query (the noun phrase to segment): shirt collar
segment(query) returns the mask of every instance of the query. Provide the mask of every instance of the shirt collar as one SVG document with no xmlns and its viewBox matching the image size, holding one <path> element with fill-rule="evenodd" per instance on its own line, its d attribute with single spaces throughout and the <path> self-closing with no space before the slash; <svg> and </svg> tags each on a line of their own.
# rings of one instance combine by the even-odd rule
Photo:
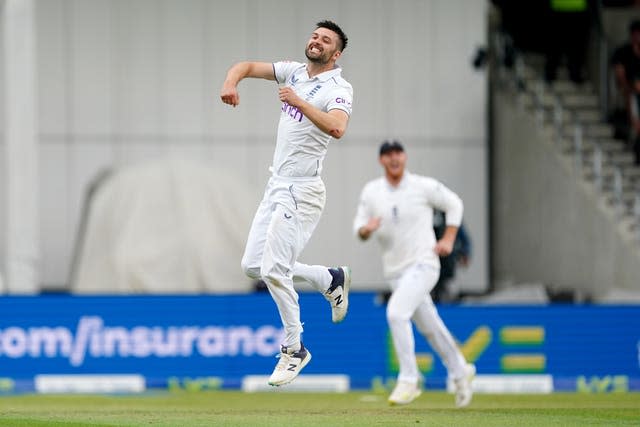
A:
<svg viewBox="0 0 640 427">
<path fill-rule="evenodd" d="M 403 188 L 406 187 L 409 176 L 411 175 L 407 169 L 405 167 L 405 170 L 401 180 L 397 186 L 393 186 L 387 179 L 388 178 L 384 177 L 383 178 L 388 189 L 393 190 L 398 190 Z"/>
<path fill-rule="evenodd" d="M 309 78 L 310 81 L 315 80 L 317 80 L 321 82 L 325 82 L 341 74 L 341 68 L 337 65 L 332 69 L 324 72 L 317 75 L 312 78 Z M 306 71 L 308 77 L 307 64 L 305 64 L 305 65 L 305 73 Z"/>
</svg>

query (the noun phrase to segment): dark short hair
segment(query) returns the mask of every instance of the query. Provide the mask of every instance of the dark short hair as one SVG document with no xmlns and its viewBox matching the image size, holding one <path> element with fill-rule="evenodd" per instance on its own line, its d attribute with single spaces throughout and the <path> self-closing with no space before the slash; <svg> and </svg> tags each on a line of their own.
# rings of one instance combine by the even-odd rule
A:
<svg viewBox="0 0 640 427">
<path fill-rule="evenodd" d="M 634 20 L 630 23 L 629 28 L 629 33 L 633 33 L 637 31 L 640 31 L 640 20 Z"/>
<path fill-rule="evenodd" d="M 334 32 L 338 35 L 341 42 L 341 46 L 340 46 L 339 50 L 342 51 L 346 48 L 348 40 L 347 36 L 343 31 L 337 24 L 332 21 L 328 20 L 323 20 L 316 24 L 317 28 L 325 28 L 330 30 Z"/>
<path fill-rule="evenodd" d="M 379 155 L 381 156 L 388 153 L 393 151 L 404 152 L 404 148 L 400 142 L 396 140 L 391 141 L 387 140 L 385 140 L 381 145 L 379 151 Z"/>
</svg>

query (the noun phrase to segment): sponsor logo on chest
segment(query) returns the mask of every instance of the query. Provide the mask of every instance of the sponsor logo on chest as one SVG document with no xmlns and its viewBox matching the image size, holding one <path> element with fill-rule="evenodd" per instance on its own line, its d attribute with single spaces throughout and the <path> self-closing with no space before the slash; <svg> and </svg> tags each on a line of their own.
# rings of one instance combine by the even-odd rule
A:
<svg viewBox="0 0 640 427">
<path fill-rule="evenodd" d="M 293 119 L 299 122 L 303 120 L 304 116 L 302 112 L 298 108 L 283 102 L 281 109 L 281 111 Z M 322 84 L 317 84 L 305 95 L 304 99 L 308 102 L 312 101 L 314 97 L 322 87 Z M 290 80 L 291 86 L 295 88 L 295 85 L 299 80 L 293 76 Z"/>
</svg>

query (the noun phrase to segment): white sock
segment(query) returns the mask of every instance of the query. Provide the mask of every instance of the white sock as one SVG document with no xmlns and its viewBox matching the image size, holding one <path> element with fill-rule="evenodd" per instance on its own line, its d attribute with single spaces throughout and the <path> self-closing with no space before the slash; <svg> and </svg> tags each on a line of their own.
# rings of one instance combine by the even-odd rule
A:
<svg viewBox="0 0 640 427">
<path fill-rule="evenodd" d="M 284 346 L 287 348 L 287 352 L 288 354 L 292 354 L 300 350 L 301 348 L 301 344 L 302 343 L 298 342 L 295 344 Z"/>
<path fill-rule="evenodd" d="M 327 266 L 317 265 L 309 265 L 296 262 L 293 268 L 293 276 L 294 284 L 306 283 L 310 285 L 320 292 L 323 293 L 329 289 L 332 280 L 332 276 L 329 272 Z"/>
</svg>

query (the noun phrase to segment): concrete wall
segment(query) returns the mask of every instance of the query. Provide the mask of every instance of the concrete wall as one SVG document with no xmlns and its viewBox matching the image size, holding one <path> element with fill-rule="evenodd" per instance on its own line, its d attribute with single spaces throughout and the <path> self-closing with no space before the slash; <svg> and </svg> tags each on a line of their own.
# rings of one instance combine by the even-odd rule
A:
<svg viewBox="0 0 640 427">
<path fill-rule="evenodd" d="M 492 234 L 494 279 L 518 282 L 541 282 L 559 289 L 576 289 L 585 296 L 601 297 L 614 287 L 640 291 L 640 248 L 637 241 L 620 227 L 613 211 L 591 185 L 579 177 L 571 157 L 559 154 L 559 150 L 553 144 L 550 129 L 537 124 L 532 113 L 525 111 L 517 100 L 517 95 L 509 91 L 496 90 L 493 112 L 493 164 L 494 178 L 492 188 L 493 195 Z"/>
<path fill-rule="evenodd" d="M 328 204 L 318 229 L 303 256 L 303 261 L 331 264 L 350 263 L 354 267 L 356 287 L 384 286 L 376 245 L 362 245 L 351 236 L 351 223 L 362 184 L 380 174 L 376 151 L 381 140 L 392 137 L 402 140 L 407 146 L 411 171 L 439 178 L 462 196 L 466 204 L 465 220 L 475 245 L 472 266 L 458 277 L 464 290 L 483 291 L 488 285 L 488 235 L 486 113 L 486 74 L 469 66 L 476 47 L 485 44 L 486 2 L 474 0 L 399 0 L 329 0 L 321 3 L 289 0 L 239 0 L 232 2 L 208 0 L 37 0 L 37 23 L 40 136 L 41 276 L 45 286 L 66 285 L 83 198 L 88 184 L 104 168 L 125 165 L 171 154 L 207 159 L 213 167 L 232 168 L 255 195 L 255 202 L 245 208 L 253 212 L 261 196 L 273 150 L 279 106 L 274 85 L 263 81 L 246 81 L 241 84 L 241 105 L 234 109 L 220 103 L 218 94 L 226 71 L 233 62 L 246 59 L 270 61 L 283 59 L 304 60 L 303 49 L 315 22 L 330 17 L 343 27 L 351 40 L 341 60 L 344 76 L 355 86 L 354 113 L 346 137 L 331 146 L 325 164 Z"/>
</svg>

